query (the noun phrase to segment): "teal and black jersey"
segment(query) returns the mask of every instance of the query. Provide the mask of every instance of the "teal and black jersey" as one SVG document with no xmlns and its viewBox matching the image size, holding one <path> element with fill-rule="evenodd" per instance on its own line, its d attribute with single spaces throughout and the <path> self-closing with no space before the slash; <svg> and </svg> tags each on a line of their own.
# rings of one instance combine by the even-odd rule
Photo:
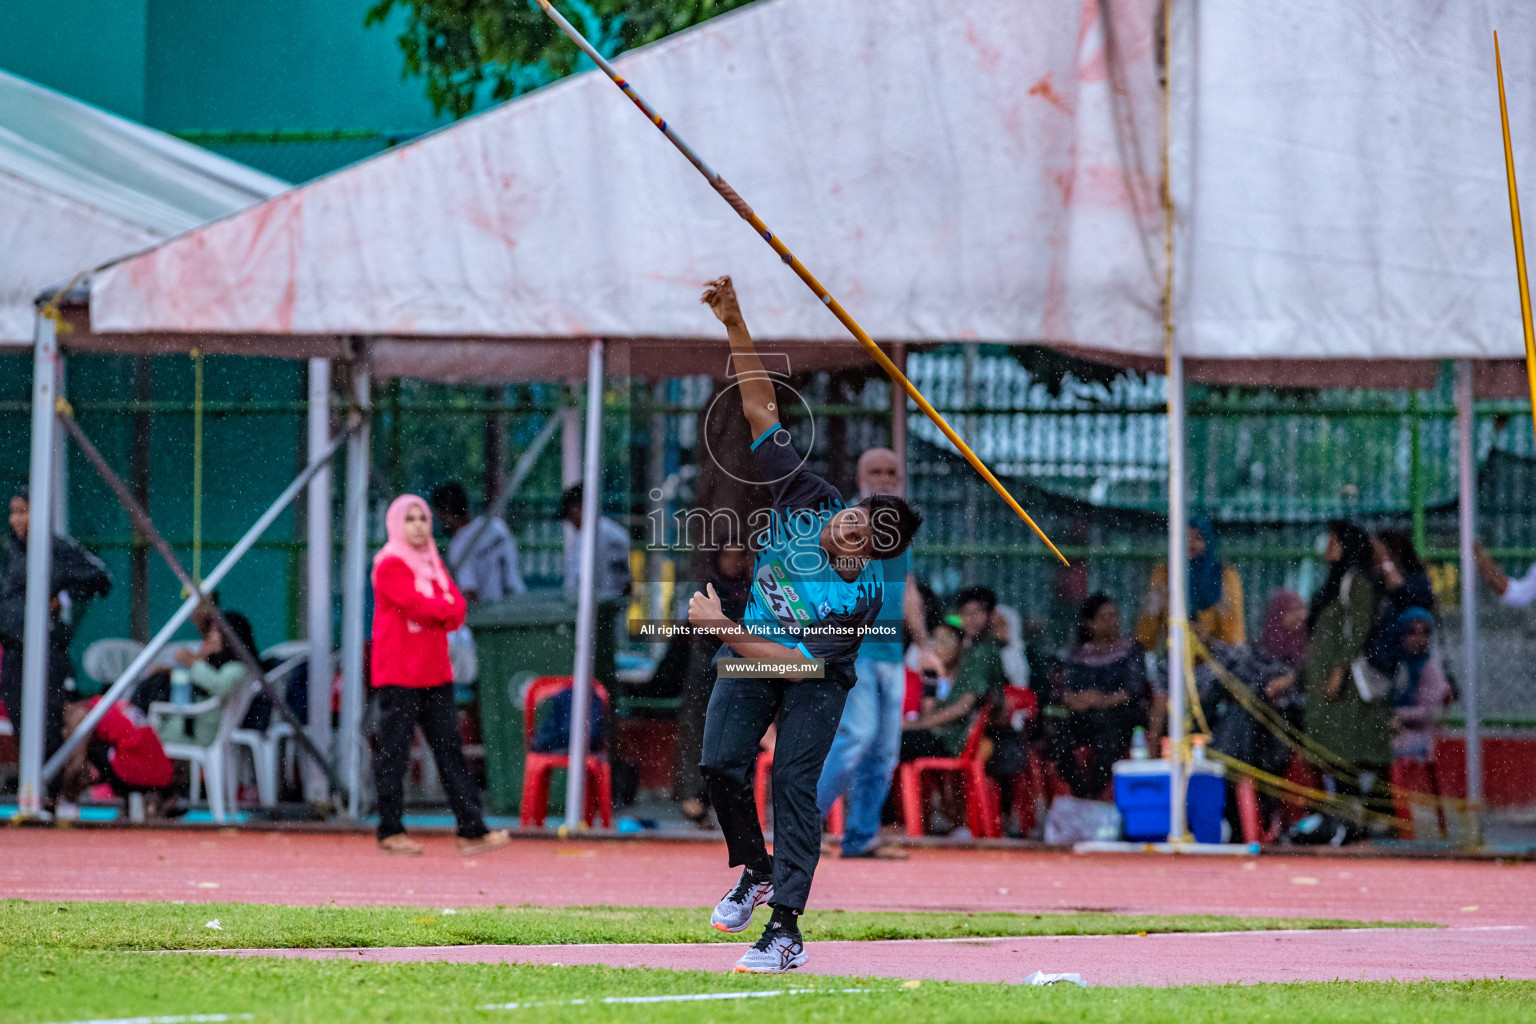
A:
<svg viewBox="0 0 1536 1024">
<path fill-rule="evenodd" d="M 866 632 L 878 621 L 882 600 L 883 562 L 869 561 L 854 580 L 846 580 L 837 572 L 819 541 L 825 523 L 845 506 L 841 495 L 831 484 L 804 468 L 801 456 L 791 445 L 789 433 L 776 424 L 753 441 L 753 452 L 761 478 L 769 482 L 773 503 L 766 527 L 756 530 L 754 580 L 742 626 L 760 637 L 798 649 L 804 656 L 824 659 L 828 676 L 851 688 L 854 680 L 853 665 Z"/>
</svg>

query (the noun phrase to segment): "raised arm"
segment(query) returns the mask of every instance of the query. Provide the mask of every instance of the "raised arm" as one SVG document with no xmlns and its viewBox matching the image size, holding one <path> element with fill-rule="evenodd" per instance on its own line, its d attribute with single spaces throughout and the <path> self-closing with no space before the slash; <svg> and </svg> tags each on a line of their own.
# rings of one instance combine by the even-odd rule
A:
<svg viewBox="0 0 1536 1024">
<path fill-rule="evenodd" d="M 740 389 L 744 412 L 754 440 L 779 423 L 774 385 L 757 354 L 741 313 L 730 276 L 724 276 L 706 285 L 701 301 L 708 305 L 726 328 L 732 351 L 733 364 Z"/>
</svg>

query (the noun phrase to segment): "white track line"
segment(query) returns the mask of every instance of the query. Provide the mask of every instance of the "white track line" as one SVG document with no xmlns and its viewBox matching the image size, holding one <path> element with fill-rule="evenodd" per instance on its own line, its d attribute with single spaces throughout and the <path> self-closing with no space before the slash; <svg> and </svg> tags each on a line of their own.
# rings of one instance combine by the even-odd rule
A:
<svg viewBox="0 0 1536 1024">
<path fill-rule="evenodd" d="M 805 989 L 724 992 L 652 996 L 614 997 L 521 1003 L 485 1004 L 477 1008 L 483 1010 L 504 1010 L 556 1006 L 647 1004 L 731 1000 L 810 994 L 828 995 L 841 994 L 869 994 L 873 992 L 887 992 L 896 990 L 855 988 L 837 990 Z"/>
</svg>

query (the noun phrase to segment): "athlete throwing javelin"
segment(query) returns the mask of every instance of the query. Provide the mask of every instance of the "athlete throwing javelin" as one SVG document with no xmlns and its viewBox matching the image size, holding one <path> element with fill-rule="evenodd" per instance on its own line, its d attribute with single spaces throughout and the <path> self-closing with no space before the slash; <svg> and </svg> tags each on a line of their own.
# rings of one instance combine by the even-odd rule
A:
<svg viewBox="0 0 1536 1024">
<path fill-rule="evenodd" d="M 776 662 L 771 672 L 719 661 L 706 716 L 700 764 L 727 844 L 730 866 L 744 866 L 738 883 L 717 905 L 710 924 L 728 933 L 746 930 L 757 906 L 769 904 L 774 912 L 760 940 L 737 961 L 736 971 L 778 973 L 804 965 L 807 958 L 798 925 L 820 854 L 821 825 L 816 796 L 817 783 L 840 720 L 861 641 L 880 616 L 884 561 L 899 558 L 908 548 L 923 518 L 899 497 L 879 493 L 846 507 L 837 488 L 805 469 L 777 412 L 774 386 L 755 351 L 728 276 L 708 284 L 702 299 L 727 328 L 755 465 L 771 493 L 771 514 L 759 537 L 751 594 L 741 624 L 726 617 L 712 586 L 690 598 L 689 622 L 722 642 L 718 657 Z M 773 768 L 774 855 L 768 853 L 755 807 L 752 780 L 761 739 L 774 721 L 778 726 Z"/>
</svg>

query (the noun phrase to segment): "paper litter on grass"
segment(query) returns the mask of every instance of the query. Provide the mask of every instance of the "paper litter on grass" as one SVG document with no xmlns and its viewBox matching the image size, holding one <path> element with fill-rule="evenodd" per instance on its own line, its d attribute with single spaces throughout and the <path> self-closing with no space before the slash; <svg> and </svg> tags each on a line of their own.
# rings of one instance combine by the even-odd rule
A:
<svg viewBox="0 0 1536 1024">
<path fill-rule="evenodd" d="M 1023 980 L 1021 984 L 1031 986 L 1048 986 L 1060 983 L 1067 983 L 1074 984 L 1080 987 L 1087 987 L 1080 973 L 1048 973 L 1037 970 Z"/>
</svg>

